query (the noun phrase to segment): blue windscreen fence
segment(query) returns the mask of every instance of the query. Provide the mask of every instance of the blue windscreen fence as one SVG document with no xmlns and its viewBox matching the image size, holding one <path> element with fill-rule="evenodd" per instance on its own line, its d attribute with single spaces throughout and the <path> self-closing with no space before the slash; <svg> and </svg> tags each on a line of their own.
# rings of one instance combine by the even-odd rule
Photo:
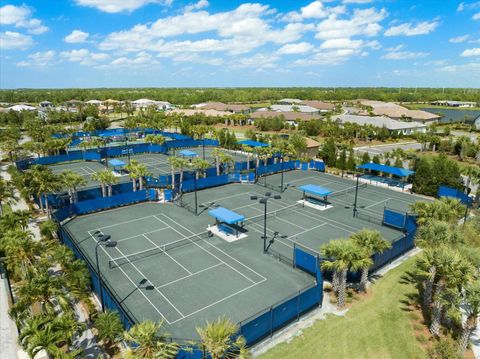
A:
<svg viewBox="0 0 480 359">
<path fill-rule="evenodd" d="M 404 231 L 406 224 L 407 213 L 403 212 L 400 212 L 393 209 L 385 208 L 383 214 L 383 224 L 387 226 Z"/>
<path fill-rule="evenodd" d="M 72 205 L 74 213 L 80 215 L 84 214 L 103 210 L 150 200 L 153 200 L 155 195 L 154 190 L 143 190 L 134 192 L 125 193 L 108 197 L 97 198 L 92 200 L 82 201 L 76 203 Z"/>
<path fill-rule="evenodd" d="M 472 206 L 473 199 L 459 189 L 453 188 L 446 186 L 441 185 L 439 188 L 437 195 L 439 198 L 444 197 L 454 198 L 460 200 L 460 202 L 468 206 Z"/>
</svg>

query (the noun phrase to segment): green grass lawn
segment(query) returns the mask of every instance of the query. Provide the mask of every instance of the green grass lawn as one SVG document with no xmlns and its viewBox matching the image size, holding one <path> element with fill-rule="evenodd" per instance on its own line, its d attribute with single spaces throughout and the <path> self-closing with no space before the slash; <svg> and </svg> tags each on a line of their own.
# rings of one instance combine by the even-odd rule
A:
<svg viewBox="0 0 480 359">
<path fill-rule="evenodd" d="M 312 358 L 379 358 L 383 359 L 392 358 L 402 358 L 409 359 L 426 357 L 415 337 L 410 315 L 404 303 L 407 295 L 416 291 L 413 285 L 404 283 L 401 278 L 415 264 L 412 258 L 388 273 L 372 286 L 370 294 L 354 304 L 343 318 L 331 315 L 325 320 L 320 320 L 289 343 L 282 343 L 261 356 L 262 359 L 277 358 L 293 358 L 297 359 Z"/>
</svg>

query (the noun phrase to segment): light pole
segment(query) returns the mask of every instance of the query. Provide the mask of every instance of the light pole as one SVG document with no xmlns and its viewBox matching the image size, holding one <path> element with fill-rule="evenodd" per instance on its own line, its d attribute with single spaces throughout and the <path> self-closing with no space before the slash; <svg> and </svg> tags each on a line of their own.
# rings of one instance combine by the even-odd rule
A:
<svg viewBox="0 0 480 359">
<path fill-rule="evenodd" d="M 355 217 L 357 212 L 357 203 L 358 193 L 359 179 L 360 175 L 358 173 L 357 175 L 356 182 L 355 195 L 354 204 L 353 213 L 353 217 Z"/>
<path fill-rule="evenodd" d="M 266 244 L 267 238 L 267 206 L 268 200 L 273 198 L 278 200 L 281 199 L 281 195 L 276 195 L 272 196 L 271 192 L 266 192 L 264 197 L 252 196 L 249 198 L 252 200 L 258 200 L 260 204 L 264 204 L 264 223 L 263 236 L 261 237 L 263 240 L 263 252 L 267 254 L 267 242 Z"/>
<path fill-rule="evenodd" d="M 97 243 L 95 247 L 96 263 L 97 270 L 99 282 L 100 291 L 100 295 L 101 309 L 103 313 L 105 311 L 105 307 L 103 297 L 103 287 L 101 273 L 99 265 L 98 253 L 98 249 L 102 244 L 106 245 L 104 246 L 109 248 L 113 247 L 116 247 L 117 243 L 116 241 L 109 241 L 110 236 L 101 235 L 103 236 L 98 237 L 98 239 Z"/>
</svg>

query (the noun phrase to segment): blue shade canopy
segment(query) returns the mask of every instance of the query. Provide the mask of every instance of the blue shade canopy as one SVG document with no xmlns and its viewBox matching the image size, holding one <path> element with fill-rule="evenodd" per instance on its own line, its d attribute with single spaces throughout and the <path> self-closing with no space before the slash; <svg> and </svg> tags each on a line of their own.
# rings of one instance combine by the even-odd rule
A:
<svg viewBox="0 0 480 359">
<path fill-rule="evenodd" d="M 270 145 L 268 144 L 256 141 L 250 140 L 243 140 L 238 142 L 239 144 L 248 146 L 253 147 L 267 147 Z"/>
<path fill-rule="evenodd" d="M 362 169 L 373 170 L 391 174 L 401 177 L 407 177 L 410 175 L 414 174 L 415 172 L 407 169 L 379 164 L 371 162 L 369 163 L 368 163 L 357 166 L 358 169 Z"/>
<path fill-rule="evenodd" d="M 320 186 L 309 184 L 308 184 L 298 187 L 298 188 L 306 193 L 312 194 L 313 195 L 325 197 L 332 193 L 332 191 L 331 190 Z"/>
<path fill-rule="evenodd" d="M 246 217 L 223 207 L 218 207 L 208 212 L 209 215 L 217 219 L 218 221 L 223 222 L 229 224 L 233 224 L 244 221 L 245 218 Z"/>
<path fill-rule="evenodd" d="M 195 152 L 190 150 L 181 150 L 180 152 L 179 150 L 179 155 L 186 157 L 196 157 L 199 155 Z"/>
<path fill-rule="evenodd" d="M 125 162 L 122 161 L 117 159 L 112 159 L 107 162 L 114 167 L 121 167 L 125 166 Z"/>
</svg>

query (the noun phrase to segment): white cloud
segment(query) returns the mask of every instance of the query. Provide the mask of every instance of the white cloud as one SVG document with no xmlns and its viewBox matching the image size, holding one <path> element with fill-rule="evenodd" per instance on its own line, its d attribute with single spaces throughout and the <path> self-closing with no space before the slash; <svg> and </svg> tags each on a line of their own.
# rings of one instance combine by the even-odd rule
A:
<svg viewBox="0 0 480 359">
<path fill-rule="evenodd" d="M 454 37 L 449 39 L 449 42 L 454 43 L 462 43 L 469 39 L 469 34 L 466 34 L 466 35 Z"/>
<path fill-rule="evenodd" d="M 398 45 L 394 47 L 386 48 L 385 50 L 388 52 L 395 52 L 399 51 L 405 47 L 405 45 L 401 44 Z"/>
<path fill-rule="evenodd" d="M 464 50 L 460 56 L 465 57 L 473 57 L 480 56 L 480 48 L 473 48 L 471 49 L 466 49 L 465 52 Z"/>
<path fill-rule="evenodd" d="M 204 64 L 214 66 L 219 66 L 224 64 L 224 60 L 222 58 L 208 57 L 202 57 L 195 53 L 180 53 L 182 54 L 178 54 L 172 59 L 176 62 L 186 62 L 198 64 Z"/>
<path fill-rule="evenodd" d="M 252 56 L 238 59 L 233 67 L 253 67 L 257 69 L 271 69 L 277 66 L 276 62 L 278 61 L 279 57 L 272 54 L 259 53 Z"/>
<path fill-rule="evenodd" d="M 77 49 L 79 50 L 65 51 L 59 54 L 61 57 L 71 62 L 77 62 L 83 65 L 93 65 L 108 59 L 110 56 L 105 53 L 95 53 L 91 52 L 87 49 Z"/>
<path fill-rule="evenodd" d="M 16 66 L 21 67 L 29 67 L 33 66 L 38 67 L 43 67 L 47 66 L 51 64 L 52 60 L 54 60 L 56 55 L 56 52 L 52 50 L 48 50 L 50 51 L 38 52 L 34 53 L 27 56 L 29 60 L 27 61 L 21 61 L 17 63 L 16 62 Z"/>
<path fill-rule="evenodd" d="M 68 43 L 81 43 L 86 42 L 89 36 L 89 33 L 81 31 L 82 30 L 73 30 L 72 33 L 71 33 L 64 38 L 64 41 Z"/>
<path fill-rule="evenodd" d="M 339 19 L 337 14 L 333 14 L 321 22 L 317 25 L 315 38 L 325 40 L 339 38 L 349 38 L 355 36 L 374 36 L 378 34 L 382 28 L 379 22 L 383 20 L 387 15 L 385 8 L 378 11 L 372 7 L 368 9 L 356 9 L 350 19 Z"/>
<path fill-rule="evenodd" d="M 480 12 L 478 13 L 477 13 L 474 15 L 473 15 L 472 19 L 475 20 L 480 20 Z"/>
<path fill-rule="evenodd" d="M 195 3 L 188 5 L 184 7 L 184 12 L 188 12 L 195 11 L 205 8 L 209 6 L 209 2 L 206 0 L 200 0 L 196 3 Z"/>
<path fill-rule="evenodd" d="M 478 1 L 476 2 L 468 3 L 462 2 L 458 5 L 457 10 L 459 12 L 467 10 L 472 10 L 479 9 L 480 7 L 480 1 Z"/>
<path fill-rule="evenodd" d="M 301 54 L 306 53 L 312 50 L 314 47 L 313 45 L 307 42 L 299 42 L 301 43 L 297 43 L 287 44 L 281 47 L 277 52 L 279 54 L 284 55 L 297 54 Z"/>
<path fill-rule="evenodd" d="M 184 51 L 191 52 L 224 51 L 232 54 L 244 53 L 270 42 L 278 44 L 284 44 L 296 41 L 302 36 L 304 32 L 313 29 L 313 25 L 298 23 L 290 23 L 282 28 L 272 28 L 271 24 L 264 18 L 274 13 L 269 7 L 261 4 L 243 4 L 231 11 L 212 14 L 206 11 L 190 12 L 179 15 L 162 18 L 150 25 L 144 24 L 139 24 L 128 30 L 109 34 L 100 45 L 100 49 L 105 51 L 118 50 L 129 52 L 144 51 L 148 50 L 168 55 Z M 206 39 L 165 42 L 166 38 L 183 35 L 202 34 L 200 33 L 215 32 L 220 38 L 215 39 L 211 38 Z"/>
<path fill-rule="evenodd" d="M 346 4 L 365 4 L 370 3 L 374 0 L 343 0 L 343 3 Z"/>
<path fill-rule="evenodd" d="M 391 51 L 393 52 L 389 52 L 383 56 L 382 57 L 383 59 L 396 60 L 415 59 L 420 58 L 424 58 L 430 55 L 428 54 L 430 53 L 423 52 L 419 52 L 399 51 Z"/>
<path fill-rule="evenodd" d="M 439 71 L 444 72 L 454 73 L 459 74 L 457 73 L 465 72 L 469 74 L 470 75 L 477 74 L 475 75 L 480 75 L 480 63 L 466 63 L 468 64 L 453 65 L 449 65 L 438 68 Z"/>
<path fill-rule="evenodd" d="M 5 31 L 7 32 L 0 32 L 0 49 L 5 50 L 16 50 L 20 49 L 23 50 L 28 48 L 33 45 L 33 41 L 31 36 L 22 34 L 17 32 Z"/>
<path fill-rule="evenodd" d="M 19 6 L 10 5 L 6 5 L 0 8 L 0 24 L 5 26 L 9 25 L 14 26 L 17 28 L 25 28 L 30 34 L 38 35 L 48 31 L 48 27 L 44 26 L 39 19 L 32 18 L 32 12 L 30 8 L 25 5 Z"/>
<path fill-rule="evenodd" d="M 385 36 L 401 36 L 399 35 L 410 36 L 421 35 L 428 34 L 432 32 L 438 27 L 439 23 L 436 19 L 432 21 L 424 21 L 416 24 L 410 23 L 405 23 L 395 26 L 390 27 L 389 29 L 385 31 Z"/>
<path fill-rule="evenodd" d="M 96 8 L 101 11 L 109 13 L 116 13 L 126 11 L 130 12 L 151 3 L 159 3 L 165 5 L 170 5 L 172 2 L 172 0 L 76 0 L 76 4 L 83 6 Z"/>
<path fill-rule="evenodd" d="M 345 13 L 346 9 L 344 6 L 329 7 L 325 7 L 323 3 L 328 1 L 315 1 L 301 8 L 299 13 L 294 11 L 290 12 L 283 17 L 283 21 L 301 21 L 305 19 L 318 19 L 325 18 L 331 14 L 340 14 Z"/>
</svg>

